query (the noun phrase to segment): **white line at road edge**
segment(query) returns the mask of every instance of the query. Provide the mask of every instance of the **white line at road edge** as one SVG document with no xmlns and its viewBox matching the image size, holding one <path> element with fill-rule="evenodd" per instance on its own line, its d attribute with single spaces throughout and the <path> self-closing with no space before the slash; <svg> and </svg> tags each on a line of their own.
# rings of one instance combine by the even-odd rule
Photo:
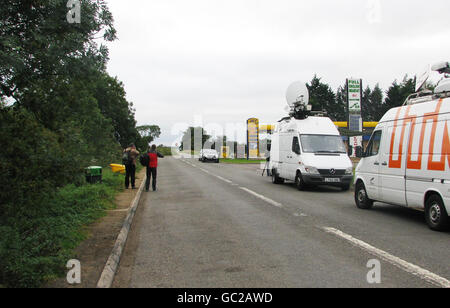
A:
<svg viewBox="0 0 450 308">
<path fill-rule="evenodd" d="M 384 260 L 401 269 L 422 279 L 427 281 L 437 286 L 445 288 L 450 288 L 450 281 L 427 270 L 403 260 L 384 251 L 374 247 L 343 232 L 339 230 L 332 228 L 326 227 L 323 228 L 325 232 L 333 234 L 336 236 L 344 239 L 356 246 L 374 255 L 379 257 Z"/>
<path fill-rule="evenodd" d="M 282 208 L 283 206 L 282 204 L 275 201 L 257 193 L 244 187 L 240 187 L 240 189 L 245 191 L 265 201 L 270 204 L 274 205 L 275 207 Z"/>
</svg>

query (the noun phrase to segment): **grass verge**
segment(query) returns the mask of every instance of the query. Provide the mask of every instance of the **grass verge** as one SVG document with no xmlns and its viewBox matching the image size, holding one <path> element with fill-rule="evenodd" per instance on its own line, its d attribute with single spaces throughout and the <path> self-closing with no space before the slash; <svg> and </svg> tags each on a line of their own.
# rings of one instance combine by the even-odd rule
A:
<svg viewBox="0 0 450 308">
<path fill-rule="evenodd" d="M 79 186 L 69 185 L 57 190 L 53 196 L 49 196 L 43 201 L 38 203 L 32 208 L 0 222 L 0 280 L 0 285 L 8 287 L 38 287 L 47 281 L 64 275 L 66 270 L 65 265 L 72 255 L 74 250 L 87 236 L 83 228 L 106 214 L 106 210 L 114 208 L 114 196 L 123 189 L 124 175 L 114 175 L 108 167 L 103 169 L 103 183 L 91 185 L 87 184 Z"/>
</svg>

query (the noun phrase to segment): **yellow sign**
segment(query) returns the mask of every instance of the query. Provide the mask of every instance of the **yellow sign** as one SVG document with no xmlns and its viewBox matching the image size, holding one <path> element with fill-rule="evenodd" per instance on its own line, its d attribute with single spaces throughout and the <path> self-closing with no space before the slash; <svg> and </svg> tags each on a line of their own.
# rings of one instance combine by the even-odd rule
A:
<svg viewBox="0 0 450 308">
<path fill-rule="evenodd" d="M 222 146 L 222 152 L 221 150 L 222 156 L 222 158 L 227 159 L 225 158 L 229 158 L 230 154 L 229 156 L 230 152 L 230 147 L 228 146 Z"/>
<path fill-rule="evenodd" d="M 247 157 L 250 159 L 258 159 L 259 157 L 259 120 L 255 118 L 252 118 L 247 121 L 247 142 L 248 148 Z"/>
</svg>

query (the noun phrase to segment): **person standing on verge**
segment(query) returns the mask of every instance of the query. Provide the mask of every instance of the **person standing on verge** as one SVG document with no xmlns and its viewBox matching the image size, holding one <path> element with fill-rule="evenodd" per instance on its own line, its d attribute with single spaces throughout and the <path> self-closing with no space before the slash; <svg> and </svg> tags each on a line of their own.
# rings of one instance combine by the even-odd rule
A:
<svg viewBox="0 0 450 308">
<path fill-rule="evenodd" d="M 128 189 L 130 184 L 130 178 L 131 180 L 131 185 L 132 189 L 136 189 L 135 184 L 136 162 L 136 158 L 140 155 L 139 151 L 137 151 L 135 145 L 130 143 L 129 147 L 124 150 L 124 155 L 123 162 L 125 166 L 126 170 L 125 185 L 126 189 Z"/>
<path fill-rule="evenodd" d="M 156 191 L 156 180 L 157 176 L 158 158 L 164 158 L 164 156 L 158 152 L 156 150 L 156 145 L 152 145 L 148 152 L 149 158 L 149 164 L 147 168 L 147 171 L 146 176 L 147 174 L 146 183 L 146 189 L 147 193 L 149 191 L 150 181 L 153 176 L 152 187 L 153 191 Z"/>
</svg>

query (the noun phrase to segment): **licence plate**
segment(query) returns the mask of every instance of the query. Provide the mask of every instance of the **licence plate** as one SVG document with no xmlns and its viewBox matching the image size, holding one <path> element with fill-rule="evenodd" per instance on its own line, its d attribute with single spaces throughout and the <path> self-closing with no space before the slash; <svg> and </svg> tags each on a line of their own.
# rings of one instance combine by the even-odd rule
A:
<svg viewBox="0 0 450 308">
<path fill-rule="evenodd" d="M 325 182 L 330 183 L 339 183 L 342 181 L 338 178 L 325 178 Z"/>
</svg>

